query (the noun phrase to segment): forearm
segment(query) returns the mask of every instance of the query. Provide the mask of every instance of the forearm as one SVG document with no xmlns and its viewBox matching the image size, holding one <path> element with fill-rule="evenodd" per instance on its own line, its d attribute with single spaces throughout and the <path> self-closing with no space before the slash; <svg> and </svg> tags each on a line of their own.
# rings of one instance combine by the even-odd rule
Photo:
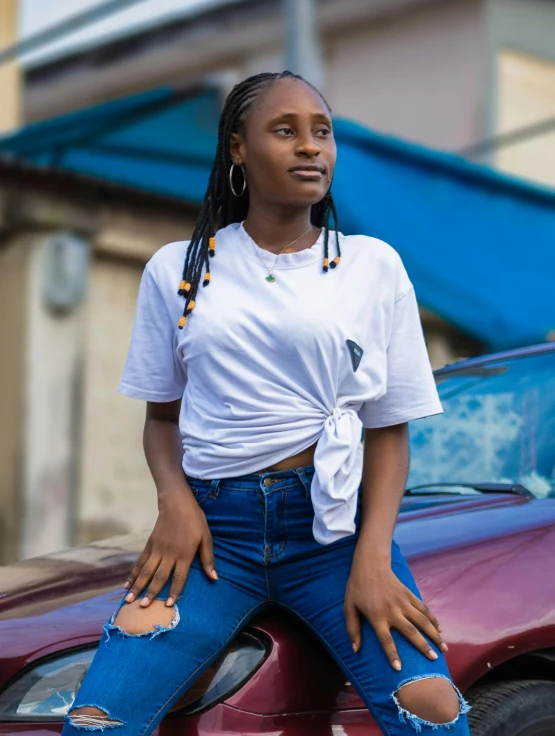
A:
<svg viewBox="0 0 555 736">
<path fill-rule="evenodd" d="M 162 407 L 148 406 L 143 435 L 143 444 L 146 460 L 157 490 L 159 509 L 177 498 L 192 498 L 191 491 L 182 468 L 182 460 L 183 450 L 181 437 L 175 412 L 164 412 Z"/>
<path fill-rule="evenodd" d="M 172 578 L 165 604 L 170 607 L 177 601 L 185 585 L 191 564 L 197 553 L 206 575 L 212 580 L 217 580 L 211 536 L 205 516 L 195 500 L 182 468 L 182 445 L 179 427 L 179 417 L 181 400 L 170 402 L 148 402 L 143 435 L 143 445 L 147 462 L 157 490 L 159 513 L 152 532 L 126 583 L 129 590 L 126 600 L 132 603 L 148 585 L 140 606 L 147 606 L 156 599 L 165 584 Z"/>
<path fill-rule="evenodd" d="M 365 429 L 362 487 L 362 513 L 361 528 L 357 548 L 363 548 L 365 553 L 388 564 L 390 560 L 392 538 L 402 496 L 404 492 L 409 466 L 409 456 L 408 425 L 405 423 L 377 429 Z"/>
</svg>

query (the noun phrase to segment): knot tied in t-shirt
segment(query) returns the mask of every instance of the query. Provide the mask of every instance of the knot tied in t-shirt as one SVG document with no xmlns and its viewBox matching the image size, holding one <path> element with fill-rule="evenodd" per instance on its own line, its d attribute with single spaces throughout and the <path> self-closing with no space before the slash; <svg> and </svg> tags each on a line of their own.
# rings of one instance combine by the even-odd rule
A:
<svg viewBox="0 0 555 736">
<path fill-rule="evenodd" d="M 315 471 L 311 485 L 311 497 L 314 509 L 313 535 L 320 544 L 328 544 L 356 532 L 355 521 L 358 498 L 358 491 L 362 477 L 363 451 L 361 437 L 363 424 L 355 410 L 336 406 L 324 421 L 322 433 L 315 447 L 314 462 Z"/>
</svg>

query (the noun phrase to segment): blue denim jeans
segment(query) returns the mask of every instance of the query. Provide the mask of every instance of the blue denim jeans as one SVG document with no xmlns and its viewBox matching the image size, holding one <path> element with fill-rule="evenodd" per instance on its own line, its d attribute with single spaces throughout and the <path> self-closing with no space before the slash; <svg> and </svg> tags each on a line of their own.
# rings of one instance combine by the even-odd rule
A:
<svg viewBox="0 0 555 736">
<path fill-rule="evenodd" d="M 443 653 L 431 643 L 439 658 L 431 661 L 399 632 L 391 629 L 403 665 L 399 673 L 392 668 L 369 622 L 362 617 L 362 647 L 354 654 L 347 634 L 343 612 L 344 595 L 360 525 L 360 491 L 355 534 L 328 545 L 320 545 L 312 536 L 313 512 L 309 489 L 315 466 L 309 465 L 292 469 L 220 479 L 204 480 L 188 477 L 188 481 L 205 514 L 212 534 L 218 581 L 209 581 L 196 556 L 183 591 L 176 601 L 172 625 L 141 634 L 127 634 L 112 622 L 125 602 L 125 593 L 111 619 L 104 625 L 100 644 L 72 708 L 95 705 L 120 724 L 109 729 L 120 734 L 149 735 L 187 688 L 220 655 L 241 628 L 269 603 L 278 603 L 302 619 L 319 638 L 372 713 L 383 733 L 392 736 L 414 733 L 457 736 L 469 735 L 466 713 L 469 708 L 459 691 L 460 711 L 456 719 L 443 725 L 427 722 L 400 707 L 395 694 L 404 683 L 421 678 L 442 677 L 451 680 Z M 416 596 L 421 597 L 406 560 L 394 540 L 391 551 L 393 572 Z M 71 710 L 64 722 L 63 736 L 73 736 L 84 728 L 99 729 L 83 718 L 79 726 L 71 720 Z M 156 598 L 164 600 L 169 595 L 170 578 Z"/>
</svg>

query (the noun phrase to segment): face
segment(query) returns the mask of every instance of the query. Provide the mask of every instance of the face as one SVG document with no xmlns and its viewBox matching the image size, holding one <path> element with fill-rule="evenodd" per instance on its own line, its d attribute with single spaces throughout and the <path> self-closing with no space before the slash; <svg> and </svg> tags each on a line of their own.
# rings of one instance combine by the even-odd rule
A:
<svg viewBox="0 0 555 736">
<path fill-rule="evenodd" d="M 309 206 L 318 202 L 324 197 L 330 187 L 336 160 L 336 147 L 329 110 L 319 94 L 303 81 L 284 77 L 273 83 L 252 106 L 247 113 L 243 132 L 231 134 L 230 149 L 232 161 L 244 167 L 251 205 L 257 201 L 276 205 Z"/>
</svg>

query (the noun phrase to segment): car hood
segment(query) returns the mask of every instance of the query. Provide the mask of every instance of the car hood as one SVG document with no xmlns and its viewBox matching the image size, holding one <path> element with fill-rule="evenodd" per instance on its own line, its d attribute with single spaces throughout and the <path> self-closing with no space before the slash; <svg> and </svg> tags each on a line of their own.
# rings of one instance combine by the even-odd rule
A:
<svg viewBox="0 0 555 736">
<path fill-rule="evenodd" d="M 123 584 L 128 573 L 146 543 L 150 531 L 145 530 L 62 550 L 0 567 L 0 622 L 15 615 L 19 618 L 36 617 L 58 608 L 74 605 L 104 591 L 123 592 Z M 407 495 L 402 500 L 395 536 L 407 558 L 443 551 L 447 543 L 450 548 L 509 533 L 540 521 L 552 524 L 555 520 L 555 499 L 529 500 L 521 496 L 501 493 L 478 496 L 439 494 Z"/>
<path fill-rule="evenodd" d="M 61 607 L 75 605 L 103 591 L 119 588 L 123 591 L 123 583 L 148 537 L 148 532 L 144 531 L 120 536 L 23 560 L 0 568 L 0 622 L 15 615 L 19 618 L 36 617 Z"/>
<path fill-rule="evenodd" d="M 29 559 L 0 568 L 0 637 L 4 662 L 11 657 L 22 658 L 20 665 L 64 647 L 96 642 L 99 636 L 99 623 L 108 620 L 125 591 L 122 584 L 148 538 L 148 531 L 113 538 Z M 480 496 L 437 495 L 404 497 L 395 532 L 395 538 L 409 562 L 457 548 L 462 548 L 492 539 L 555 523 L 555 499 L 531 500 L 512 494 L 491 494 Z"/>
<path fill-rule="evenodd" d="M 409 563 L 419 558 L 464 548 L 515 534 L 553 525 L 555 521 L 555 498 L 541 499 L 532 499 L 512 493 L 491 493 L 480 495 L 438 494 L 407 495 L 403 499 L 394 535 Z"/>
</svg>

